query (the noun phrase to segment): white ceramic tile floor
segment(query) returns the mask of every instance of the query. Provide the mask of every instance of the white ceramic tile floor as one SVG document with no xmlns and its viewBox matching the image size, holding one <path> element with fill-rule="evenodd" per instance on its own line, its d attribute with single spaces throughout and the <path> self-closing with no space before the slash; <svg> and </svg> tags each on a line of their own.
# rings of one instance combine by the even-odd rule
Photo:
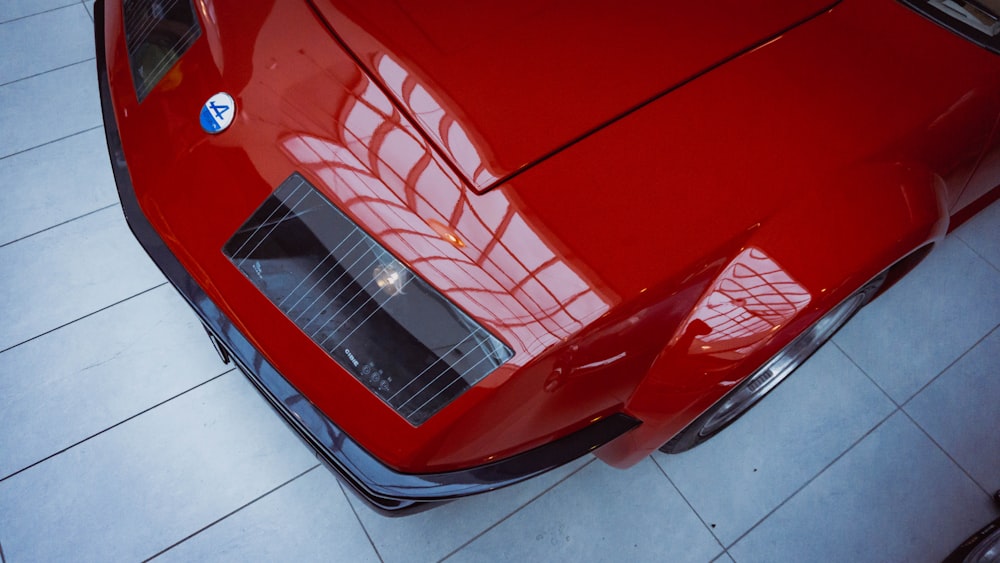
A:
<svg viewBox="0 0 1000 563">
<path fill-rule="evenodd" d="M 18 217 L 0 222 L 0 246 L 15 240 L 79 217 L 83 213 L 93 212 L 119 203 L 108 159 L 103 128 L 97 128 L 0 160 L 0 175 L 8 189 L 0 189 L 0 206 L 6 218 Z M 72 173 L 67 173 L 67 166 L 56 163 L 72 163 Z"/>
<path fill-rule="evenodd" d="M 91 58 L 94 44 L 94 36 L 87 28 L 89 14 L 82 4 L 77 3 L 30 17 L 8 22 L 5 26 L 4 34 L 0 34 L 0 52 L 4 53 L 3 62 L 0 66 L 0 84 L 5 84 L 43 72 L 62 67 Z"/>
<path fill-rule="evenodd" d="M 389 519 L 377 513 L 352 494 L 350 501 L 377 548 L 381 558 L 386 561 L 409 561 L 415 553 L 420 555 L 419 560 L 438 560 L 457 550 L 493 526 L 546 493 L 553 487 L 569 477 L 586 464 L 596 462 L 592 457 L 573 462 L 539 477 L 489 495 L 459 500 L 431 510 L 400 519 Z M 447 530 L 447 533 L 428 533 L 434 530 Z"/>
<path fill-rule="evenodd" d="M 656 460 L 724 544 L 729 545 L 830 463 L 873 427 L 892 413 L 895 405 L 836 347 L 828 346 L 819 351 L 787 381 L 774 391 L 768 401 L 779 408 L 754 408 L 741 420 L 738 432 L 724 432 L 707 443 L 682 455 L 655 454 Z"/>
<path fill-rule="evenodd" d="M 959 542 L 942 542 L 943 537 L 963 538 L 995 517 L 995 506 L 979 487 L 902 412 L 896 412 L 835 463 L 787 501 L 728 551 L 735 561 L 849 561 L 854 563 L 896 561 L 941 561 Z"/>
<path fill-rule="evenodd" d="M 379 560 L 360 523 L 352 510 L 336 478 L 324 466 L 317 466 L 251 505 L 162 553 L 156 560 L 183 562 L 198 561 L 330 561 L 337 560 L 360 563 Z"/>
<path fill-rule="evenodd" d="M 0 397 L 4 397 L 0 420 L 0 476 L 6 476 L 90 437 L 118 423 L 168 400 L 230 368 L 219 363 L 214 350 L 204 347 L 205 331 L 171 286 L 164 285 L 69 324 L 45 336 L 15 347 L 0 355 Z M 58 413 L 59 424 L 52 424 L 53 413 Z M 172 342 L 173 348 L 161 346 L 164 341 Z"/>
<path fill-rule="evenodd" d="M 376 514 L 345 489 L 279 420 L 244 378 L 217 361 L 196 320 L 133 241 L 121 217 L 103 144 L 93 59 L 89 59 L 92 2 L 88 0 L 5 0 L 0 3 L 0 47 L 7 46 L 0 68 L 0 261 L 0 473 L 0 560 L 4 563 L 41 560 L 287 560 L 382 561 L 603 559 L 672 561 L 875 560 L 934 561 L 997 513 L 988 496 L 1000 483 L 1000 422 L 995 398 L 1000 394 L 1000 203 L 994 204 L 946 240 L 918 270 L 866 310 L 776 393 L 717 439 L 682 456 L 655 455 L 629 471 L 617 471 L 589 457 L 517 487 L 452 503 L 404 519 L 389 519 Z"/>
<path fill-rule="evenodd" d="M 0 5 L 0 23 L 3 23 L 71 5 L 80 3 L 79 0 L 4 0 Z"/>
<path fill-rule="evenodd" d="M 652 460 L 648 458 L 624 472 L 594 461 L 537 500 L 498 524 L 455 553 L 453 559 L 460 561 L 544 561 L 548 560 L 575 561 L 593 560 L 598 561 L 709 561 L 721 554 L 724 548 L 692 511 L 676 488 Z"/>
<path fill-rule="evenodd" d="M 0 130 L 3 134 L 0 138 L 0 154 L 5 155 L 15 154 L 101 125 L 102 121 L 94 62 L 90 59 L 51 71 L 38 70 L 38 74 L 4 85 L 0 89 Z M 3 26 L 12 25 L 16 22 L 9 22 Z"/>
</svg>

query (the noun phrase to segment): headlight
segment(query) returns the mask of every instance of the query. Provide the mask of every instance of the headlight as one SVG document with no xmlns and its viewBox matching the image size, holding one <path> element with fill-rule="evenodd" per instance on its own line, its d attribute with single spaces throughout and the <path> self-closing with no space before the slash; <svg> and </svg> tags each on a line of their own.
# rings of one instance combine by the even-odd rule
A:
<svg viewBox="0 0 1000 563">
<path fill-rule="evenodd" d="M 237 268 L 306 335 L 366 387 L 413 425 L 419 425 L 513 356 L 512 351 L 410 270 L 321 195 L 297 173 L 284 181 L 226 244 L 222 250 Z"/>
<path fill-rule="evenodd" d="M 137 98 L 141 102 L 152 89 L 202 33 L 190 0 L 123 0 L 123 16 L 128 56 Z"/>
</svg>

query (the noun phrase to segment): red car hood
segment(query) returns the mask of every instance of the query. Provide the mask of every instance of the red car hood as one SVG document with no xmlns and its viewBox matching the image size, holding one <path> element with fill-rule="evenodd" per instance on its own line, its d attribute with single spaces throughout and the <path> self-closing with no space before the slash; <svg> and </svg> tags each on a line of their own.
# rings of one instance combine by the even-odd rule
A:
<svg viewBox="0 0 1000 563">
<path fill-rule="evenodd" d="M 450 1 L 428 3 L 409 0 L 313 0 L 328 23 L 371 75 L 381 80 L 395 98 L 403 103 L 463 176 L 480 192 L 690 79 L 837 4 L 831 0 L 771 0 L 750 3 L 744 0 L 628 2 L 605 1 L 580 3 L 568 0 Z M 462 122 L 463 129 L 451 128 L 438 106 L 443 106 L 449 118 Z"/>
<path fill-rule="evenodd" d="M 946 124 L 965 115 L 951 76 L 979 64 L 972 55 L 952 62 L 950 36 L 911 46 L 941 74 L 921 73 L 917 65 L 897 65 L 878 28 L 860 33 L 853 45 L 835 41 L 878 8 L 880 21 L 898 22 L 897 35 L 914 36 L 929 25 L 893 2 L 847 4 L 633 112 L 633 108 L 822 9 L 828 1 L 716 2 L 670 2 L 670 9 L 620 5 L 553 24 L 554 12 L 576 13 L 573 6 L 497 9 L 506 16 L 479 22 L 453 5 L 438 18 L 409 14 L 393 6 L 337 4 L 314 1 L 357 60 L 337 47 L 318 15 L 301 0 L 197 3 L 204 34 L 141 104 L 136 102 L 121 36 L 109 38 L 110 83 L 126 157 L 143 211 L 180 261 L 231 320 L 298 389 L 370 452 L 394 467 L 414 473 L 478 465 L 546 443 L 634 403 L 633 393 L 654 362 L 667 363 L 677 377 L 648 396 L 672 419 L 703 409 L 733 383 L 724 377 L 684 377 L 744 362 L 773 331 L 789 322 L 809 323 L 839 291 L 859 285 L 892 258 L 870 256 L 880 229 L 892 236 L 921 217 L 895 216 L 889 210 L 919 208 L 904 190 L 870 190 L 863 177 L 846 180 L 832 173 L 865 161 L 895 161 L 922 150 L 898 132 L 950 131 Z M 442 294 L 512 348 L 514 357 L 417 428 L 403 420 L 303 334 L 219 251 L 283 181 L 300 173 L 324 196 Z M 218 91 L 230 92 L 239 109 L 231 128 L 218 135 L 206 135 L 196 119 L 203 104 Z M 743 309 L 765 319 L 758 327 L 731 332 L 727 350 L 705 333 Z M 478 195 L 460 175 L 483 188 L 575 140 L 580 140 L 496 189 Z M 716 303 L 712 295 L 738 281 L 768 290 Z M 846 216 L 855 235 L 845 240 L 823 234 L 843 232 Z M 867 215 L 847 214 L 863 196 Z M 888 72 L 875 92 L 866 77 Z M 945 164 L 958 159 L 935 150 L 927 153 Z M 656 355 L 671 348 L 679 355 L 668 363 Z M 845 103 L 841 91 L 866 93 Z M 897 167 L 918 176 L 923 167 Z"/>
</svg>

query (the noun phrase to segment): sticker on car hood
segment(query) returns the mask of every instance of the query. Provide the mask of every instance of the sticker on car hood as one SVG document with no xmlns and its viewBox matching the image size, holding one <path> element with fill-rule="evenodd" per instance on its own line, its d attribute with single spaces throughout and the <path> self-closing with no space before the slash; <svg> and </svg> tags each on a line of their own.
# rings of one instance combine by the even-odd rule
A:
<svg viewBox="0 0 1000 563">
<path fill-rule="evenodd" d="M 200 122 L 202 127 L 207 133 L 216 134 L 226 130 L 232 123 L 236 113 L 236 105 L 234 100 L 228 93 L 220 92 L 214 95 L 203 105 L 200 115 Z"/>
</svg>

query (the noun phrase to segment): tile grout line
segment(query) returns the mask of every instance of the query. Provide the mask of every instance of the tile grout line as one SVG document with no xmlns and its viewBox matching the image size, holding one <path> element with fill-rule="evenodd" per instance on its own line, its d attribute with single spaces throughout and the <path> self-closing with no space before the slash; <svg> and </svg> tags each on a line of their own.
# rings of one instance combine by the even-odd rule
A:
<svg viewBox="0 0 1000 563">
<path fill-rule="evenodd" d="M 173 400 L 197 389 L 220 378 L 225 375 L 232 372 L 237 369 L 233 367 L 206 380 L 188 389 L 174 395 L 120 421 L 91 435 L 42 458 L 1 478 L 0 483 L 5 481 L 38 465 L 86 442 L 136 418 Z"/>
<path fill-rule="evenodd" d="M 945 455 L 970 481 L 988 497 L 992 499 L 992 493 L 982 486 L 958 461 L 954 459 L 948 451 L 943 447 L 905 410 L 901 408 L 900 411 Z"/>
<path fill-rule="evenodd" d="M 384 563 L 384 559 L 378 549 L 378 548 L 359 515 L 353 504 L 347 496 L 349 494 L 345 489 L 341 479 L 338 477 L 336 480 L 337 484 L 345 498 L 347 504 L 351 510 L 374 551 L 377 557 L 381 563 Z"/>
<path fill-rule="evenodd" d="M 103 123 L 95 126 L 48 141 L 8 154 L 0 156 L 0 161 L 28 152 L 32 150 L 80 135 L 99 129 L 103 129 Z"/>
<path fill-rule="evenodd" d="M 737 544 L 793 498 L 828 470 L 855 447 L 902 409 L 897 407 L 865 433 L 856 440 L 847 448 L 821 469 L 812 477 L 790 494 L 780 503 L 755 522 L 753 525 L 726 547 L 727 553 L 729 548 Z"/>
<path fill-rule="evenodd" d="M 929 380 L 905 400 L 900 403 L 867 372 L 862 366 L 858 364 L 850 354 L 839 345 L 835 338 L 830 338 L 828 342 L 832 344 L 858 369 L 900 410 L 914 398 L 946 372 L 970 351 L 977 346 L 986 338 L 996 330 L 1000 325 L 997 325 L 965 350 L 957 357 L 943 368 Z M 984 257 L 982 256 L 963 239 L 957 233 L 953 233 L 948 236 L 957 239 L 969 250 L 993 269 L 1000 272 L 1000 270 Z"/>
<path fill-rule="evenodd" d="M 6 242 L 0 244 L 0 249 L 48 231 L 86 217 L 111 208 L 120 206 L 118 202 L 116 202 L 90 211 L 39 230 Z"/>
<path fill-rule="evenodd" d="M 937 374 L 932 377 L 928 382 L 923 385 L 900 405 L 900 409 L 904 407 L 947 372 L 973 350 L 1000 328 L 1000 323 L 991 329 L 946 366 Z"/>
<path fill-rule="evenodd" d="M 152 560 L 162 555 L 168 551 L 212 527 L 217 524 L 275 492 L 310 472 L 323 465 L 318 463 L 300 473 L 239 507 L 170 545 L 149 557 L 142 560 L 144 563 Z"/>
<path fill-rule="evenodd" d="M 724 551 L 715 558 L 716 559 L 723 554 L 729 555 L 726 547 L 716 535 L 713 530 L 691 503 L 680 489 L 669 476 L 664 468 L 659 463 L 655 457 L 652 455 L 649 457 L 676 491 L 682 499 L 710 533 Z"/>
<path fill-rule="evenodd" d="M 958 239 L 963 245 L 977 256 L 998 273 L 1000 273 L 1000 265 L 994 265 L 993 262 L 978 252 L 976 248 L 975 248 L 958 233 L 953 233 L 954 237 Z"/>
<path fill-rule="evenodd" d="M 6 563 L 6 561 L 3 550 L 2 546 L 2 542 L 0 542 L 0 563 Z"/>
<path fill-rule="evenodd" d="M 905 407 L 926 389 L 939 379 L 973 350 L 1000 328 L 1000 323 L 991 329 L 935 375 L 900 404 L 884 389 L 876 381 L 866 370 L 856 363 L 852 357 L 835 342 L 831 339 L 835 347 L 882 392 L 910 422 L 914 424 L 940 451 L 944 455 L 978 488 L 988 496 L 992 498 L 992 493 L 986 489 L 935 439 L 929 433 L 917 420 L 912 417 Z M 978 256 L 975 250 L 965 241 L 956 235 L 963 244 Z M 980 256 L 985 261 L 989 264 L 988 260 Z"/>
<path fill-rule="evenodd" d="M 68 326 L 79 321 L 92 316 L 106 310 L 125 302 L 150 292 L 168 284 L 167 280 L 162 282 L 123 299 L 105 306 L 72 320 L 38 334 L 27 339 L 0 350 L 0 355 L 17 347 L 37 339 Z"/>
<path fill-rule="evenodd" d="M 96 61 L 96 57 L 89 57 L 89 58 L 70 63 L 30 75 L 18 78 L 4 83 L 0 83 L 0 88 L 44 75 L 71 67 Z"/>
<path fill-rule="evenodd" d="M 88 8 L 87 3 L 88 5 L 88 0 L 80 0 L 80 2 L 83 6 L 85 11 L 90 18 L 92 23 L 96 22 L 95 21 L 95 17 Z"/>
<path fill-rule="evenodd" d="M 76 4 L 76 2 L 71 2 L 64 5 L 34 13 L 21 16 L 13 18 L 8 20 L 0 21 L 0 25 L 25 19 L 29 18 L 43 14 L 52 12 L 63 9 L 68 8 Z"/>
<path fill-rule="evenodd" d="M 912 417 L 905 407 L 915 398 L 940 378 L 967 355 L 1000 328 L 1000 323 L 991 329 L 935 375 L 905 400 L 901 403 L 897 402 L 886 390 L 882 388 L 868 372 L 863 368 L 844 350 L 836 342 L 831 339 L 834 346 L 882 392 L 910 422 L 914 424 L 941 452 L 978 488 L 991 498 L 991 492 L 987 490 L 936 440 L 930 434 L 923 426 Z M 967 243 L 956 235 L 969 249 L 976 253 Z"/>
<path fill-rule="evenodd" d="M 1000 324 L 998 324 L 969 348 L 961 355 L 922 387 L 901 405 L 900 409 L 907 418 L 950 460 L 981 490 L 989 497 L 992 498 L 993 493 L 988 490 L 973 477 L 969 471 L 952 456 L 950 452 L 939 443 L 906 409 L 907 405 L 922 392 L 952 368 L 956 364 L 988 338 L 1000 329 Z"/>
<path fill-rule="evenodd" d="M 454 556 L 463 549 L 477 540 L 536 501 L 549 492 L 596 461 L 596 456 L 579 468 L 542 491 L 537 495 L 533 497 L 516 509 L 471 538 L 438 560 L 442 562 Z"/>
<path fill-rule="evenodd" d="M 951 362 L 943 368 L 902 403 L 898 402 L 861 366 L 833 339 L 829 340 L 849 361 L 853 365 L 864 374 L 867 379 L 880 390 L 891 403 L 899 410 L 904 410 L 904 406 L 906 405 L 933 383 L 937 380 L 970 352 L 998 329 L 1000 325 L 1000 323 L 991 329 L 983 336 L 970 346 Z"/>
<path fill-rule="evenodd" d="M 836 342 L 834 338 L 832 338 L 827 342 L 831 344 L 856 368 L 889 400 L 896 409 L 902 409 L 901 404 L 894 399 L 887 391 Z"/>
</svg>

